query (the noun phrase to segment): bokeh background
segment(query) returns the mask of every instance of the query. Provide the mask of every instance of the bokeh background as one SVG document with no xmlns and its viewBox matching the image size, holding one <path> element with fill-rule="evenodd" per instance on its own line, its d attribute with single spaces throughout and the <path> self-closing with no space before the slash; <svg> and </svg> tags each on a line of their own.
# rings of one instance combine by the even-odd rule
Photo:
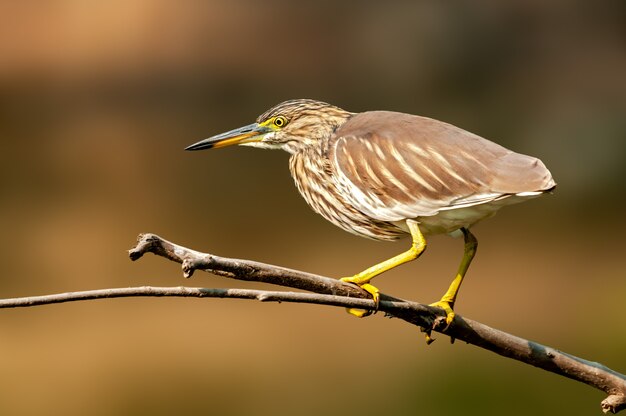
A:
<svg viewBox="0 0 626 416">
<path fill-rule="evenodd" d="M 317 98 L 356 112 L 384 108 L 442 119 L 521 152 L 541 157 L 560 184 L 555 194 L 504 209 L 498 216 L 474 228 L 481 245 L 457 303 L 459 314 L 626 372 L 625 184 L 626 172 L 626 7 L 623 1 L 452 1 L 345 2 L 102 0 L 0 2 L 0 295 L 5 298 L 91 289 L 145 285 L 223 287 L 261 287 L 201 273 L 185 282 L 177 265 L 151 255 L 133 264 L 126 254 L 139 232 L 153 232 L 190 247 L 222 255 L 259 260 L 336 277 L 347 276 L 405 249 L 405 243 L 377 243 L 349 235 L 314 214 L 296 192 L 287 168 L 288 154 L 239 147 L 187 154 L 182 148 L 210 135 L 251 122 L 268 107 L 289 98 Z M 167 415 L 174 414 L 265 415 L 426 414 L 455 415 L 599 414 L 600 391 L 442 337 L 428 348 L 417 329 L 379 315 L 359 321 L 336 308 L 240 301 L 144 298 L 87 302 L 0 311 L 0 415 Z M 447 287 L 462 253 L 462 241 L 435 235 L 421 260 L 391 272 L 376 283 L 387 293 L 423 302 L 435 301 Z"/>
</svg>

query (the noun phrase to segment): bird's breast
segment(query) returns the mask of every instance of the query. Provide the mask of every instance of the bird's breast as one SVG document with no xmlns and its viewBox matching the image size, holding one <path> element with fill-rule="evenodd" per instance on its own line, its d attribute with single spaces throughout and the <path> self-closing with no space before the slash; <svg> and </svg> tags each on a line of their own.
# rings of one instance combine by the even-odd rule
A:
<svg viewBox="0 0 626 416">
<path fill-rule="evenodd" d="M 297 188 L 310 207 L 316 212 L 335 225 L 347 231 L 360 236 L 378 240 L 394 240 L 405 234 L 404 230 L 393 223 L 374 219 L 359 211 L 341 194 L 336 177 L 328 159 L 323 153 L 310 150 L 294 154 L 290 159 L 290 171 Z"/>
</svg>

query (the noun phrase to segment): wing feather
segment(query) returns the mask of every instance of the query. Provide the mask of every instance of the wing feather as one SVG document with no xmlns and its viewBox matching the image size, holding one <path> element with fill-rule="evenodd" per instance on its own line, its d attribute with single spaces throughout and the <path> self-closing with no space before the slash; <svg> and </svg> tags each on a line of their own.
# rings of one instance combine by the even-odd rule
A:
<svg viewBox="0 0 626 416">
<path fill-rule="evenodd" d="M 440 211 L 486 203 L 512 195 L 541 193 L 555 187 L 550 173 L 539 159 L 513 152 L 501 146 L 452 125 L 428 118 L 393 112 L 376 111 L 357 114 L 337 130 L 329 143 L 329 156 L 336 174 L 335 179 L 342 192 L 355 207 L 370 217 L 384 221 L 398 221 L 403 219 L 435 215 Z"/>
</svg>

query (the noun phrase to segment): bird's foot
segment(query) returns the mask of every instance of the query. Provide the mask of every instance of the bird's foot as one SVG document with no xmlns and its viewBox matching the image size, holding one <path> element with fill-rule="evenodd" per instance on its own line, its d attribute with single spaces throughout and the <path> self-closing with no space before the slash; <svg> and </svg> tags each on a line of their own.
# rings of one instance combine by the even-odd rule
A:
<svg viewBox="0 0 626 416">
<path fill-rule="evenodd" d="M 448 328 L 453 321 L 455 316 L 453 309 L 454 302 L 450 302 L 444 298 L 439 301 L 431 304 L 428 306 L 436 307 L 440 308 L 444 310 L 446 314 L 445 323 L 446 321 L 446 327 L 444 330 Z"/>
<path fill-rule="evenodd" d="M 339 279 L 344 282 L 356 284 L 358 286 L 362 289 L 371 294 L 373 300 L 375 304 L 374 310 L 369 310 L 353 308 L 347 308 L 346 311 L 352 315 L 360 318 L 365 317 L 377 312 L 379 304 L 380 297 L 379 293 L 379 289 L 372 285 L 368 283 L 361 283 L 357 277 L 353 276 L 354 277 L 346 277 Z"/>
<path fill-rule="evenodd" d="M 422 329 L 422 332 L 424 332 L 426 341 L 427 346 L 428 345 L 432 344 L 435 340 L 436 339 L 431 337 L 432 330 L 430 329 L 426 330 Z"/>
</svg>

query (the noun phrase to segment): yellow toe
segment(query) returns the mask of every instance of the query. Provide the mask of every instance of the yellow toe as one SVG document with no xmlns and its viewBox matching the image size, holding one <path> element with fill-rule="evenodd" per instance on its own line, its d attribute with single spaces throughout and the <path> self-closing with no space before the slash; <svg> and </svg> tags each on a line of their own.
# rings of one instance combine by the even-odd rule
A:
<svg viewBox="0 0 626 416">
<path fill-rule="evenodd" d="M 368 310 L 352 308 L 348 308 L 347 311 L 350 314 L 357 317 L 365 317 L 370 315 L 378 310 L 379 300 L 380 300 L 379 289 L 372 285 L 368 283 L 361 283 L 356 280 L 355 277 L 347 277 L 339 279 L 342 281 L 355 284 L 367 292 L 372 296 L 372 300 L 375 302 L 375 306 L 373 310 Z"/>
<path fill-rule="evenodd" d="M 352 308 L 346 308 L 346 312 L 353 316 L 360 318 L 366 317 L 372 314 L 371 310 L 360 309 Z"/>
</svg>

